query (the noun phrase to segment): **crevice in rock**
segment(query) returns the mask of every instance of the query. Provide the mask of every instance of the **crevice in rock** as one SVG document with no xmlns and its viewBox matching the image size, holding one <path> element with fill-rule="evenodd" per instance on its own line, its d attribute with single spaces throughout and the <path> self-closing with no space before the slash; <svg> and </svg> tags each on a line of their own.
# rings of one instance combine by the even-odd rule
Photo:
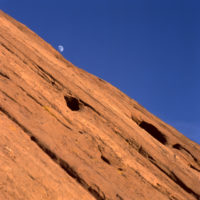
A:
<svg viewBox="0 0 200 200">
<path fill-rule="evenodd" d="M 177 143 L 172 146 L 172 147 L 178 150 L 183 150 L 191 156 L 195 162 L 199 165 L 199 162 L 197 158 L 188 150 L 181 145 Z"/>
<path fill-rule="evenodd" d="M 26 65 L 27 65 L 27 62 L 24 60 L 25 58 L 29 60 L 31 63 L 38 71 L 35 71 L 35 70 L 31 68 L 31 69 L 39 75 L 45 80 L 49 83 L 54 87 L 60 91 L 62 90 L 64 86 L 56 79 L 49 73 L 46 71 L 41 67 L 34 61 L 23 52 L 11 43 L 5 38 L 1 36 L 8 44 L 12 45 L 13 48 L 19 52 L 20 52 L 21 56 L 19 55 L 18 55 L 6 46 L 5 44 L 1 43 L 2 46 L 11 53 L 13 54 L 19 59 Z M 24 59 L 22 57 L 23 55 Z M 31 67 L 31 65 L 28 66 Z"/>
<path fill-rule="evenodd" d="M 0 93 L 1 92 L 8 98 L 18 104 L 18 102 L 6 93 L 0 89 Z"/>
<path fill-rule="evenodd" d="M 13 51 L 8 48 L 5 44 L 1 43 L 2 46 L 8 51 L 12 54 L 16 55 L 18 57 Z"/>
<path fill-rule="evenodd" d="M 171 172 L 167 172 L 163 169 L 157 164 L 155 159 L 151 156 L 141 147 L 140 147 L 138 151 L 142 156 L 146 158 L 155 166 L 166 175 L 178 185 L 184 190 L 188 193 L 192 194 L 193 196 L 197 198 L 197 200 L 199 200 L 199 198 L 200 196 L 197 194 L 191 189 L 182 182 L 174 173 L 170 171 Z"/>
<path fill-rule="evenodd" d="M 173 181 L 174 179 L 174 183 L 175 182 L 187 192 L 191 194 L 193 194 L 193 196 L 195 196 L 197 200 L 199 200 L 200 196 L 197 194 L 182 182 L 172 171 L 170 175 L 170 176 Z"/>
<path fill-rule="evenodd" d="M 49 73 L 43 69 L 43 68 L 38 65 L 39 64 L 34 63 L 34 66 L 38 69 L 37 74 L 43 78 L 43 79 L 49 83 L 58 90 L 61 91 L 63 89 L 63 85 L 58 81 Z"/>
<path fill-rule="evenodd" d="M 56 162 L 58 161 L 57 156 L 50 150 L 40 143 L 40 142 L 35 136 L 31 135 L 30 138 L 33 142 L 37 144 L 49 157 Z"/>
<path fill-rule="evenodd" d="M 142 146 L 138 149 L 138 151 L 141 155 L 149 160 L 149 161 L 154 162 L 155 162 L 155 159 L 144 150 Z"/>
<path fill-rule="evenodd" d="M 77 132 L 81 133 L 79 134 L 86 134 L 86 132 L 81 130 Z"/>
<path fill-rule="evenodd" d="M 9 95 L 0 89 L 0 92 L 6 97 L 20 106 L 24 109 L 29 113 L 32 113 L 28 108 L 18 102 L 13 98 Z"/>
<path fill-rule="evenodd" d="M 197 194 L 190 188 L 186 185 L 172 172 L 171 171 L 167 172 L 158 165 L 155 160 L 150 160 L 153 165 L 154 165 L 162 172 L 166 175 L 173 181 L 178 185 L 185 191 L 190 194 L 191 194 L 198 200 L 199 200 L 200 196 Z"/>
<path fill-rule="evenodd" d="M 79 99 L 76 98 L 71 96 L 64 96 L 64 98 L 69 109 L 73 111 L 79 111 L 81 108 L 81 104 L 79 100 Z"/>
<path fill-rule="evenodd" d="M 51 159 L 55 162 L 70 176 L 75 179 L 78 183 L 98 200 L 102 200 L 106 199 L 102 197 L 99 193 L 99 192 L 93 189 L 86 183 L 84 179 L 82 179 L 76 171 L 64 160 L 60 158 L 53 152 L 38 140 L 36 137 L 32 136 L 31 135 L 31 140 L 35 142 Z"/>
<path fill-rule="evenodd" d="M 109 161 L 105 156 L 101 155 L 101 159 L 106 163 L 109 165 L 111 165 L 110 161 Z"/>
<path fill-rule="evenodd" d="M 189 166 L 193 169 L 199 172 L 200 172 L 200 169 L 198 169 L 192 165 L 190 164 Z"/>
<path fill-rule="evenodd" d="M 118 194 L 116 194 L 116 198 L 119 200 L 123 200 L 123 198 Z"/>
<path fill-rule="evenodd" d="M 7 79 L 10 79 L 7 75 L 0 71 L 0 76 L 1 76 Z"/>
<path fill-rule="evenodd" d="M 27 129 L 20 123 L 12 116 L 2 107 L 0 105 L 0 111 L 5 114 L 8 118 L 20 127 L 24 132 L 30 136 L 32 136 L 31 132 Z"/>
<path fill-rule="evenodd" d="M 33 60 L 23 52 L 11 43 L 5 38 L 0 35 L 9 45 L 13 45 L 12 46 L 15 50 L 21 54 L 22 55 L 18 55 L 7 47 L 5 44 L 1 43 L 3 47 L 13 54 L 19 59 L 26 65 L 29 64 L 23 59 L 26 59 L 30 61 L 32 65 L 33 66 L 29 65 L 29 66 L 31 69 L 32 70 L 40 76 L 54 87 L 60 91 L 64 88 L 64 85 L 49 73 L 46 71 L 41 67 Z M 39 71 L 37 71 L 33 68 L 35 68 Z"/>
<path fill-rule="evenodd" d="M 125 141 L 132 147 L 136 150 L 137 150 L 137 152 L 140 147 L 140 145 L 132 138 L 126 138 Z M 124 139 L 123 136 L 122 138 Z M 119 133 L 119 135 L 120 135 L 120 134 Z"/>
<path fill-rule="evenodd" d="M 80 102 L 85 106 L 89 108 L 99 115 L 100 116 L 102 115 L 95 109 L 90 105 L 80 99 Z"/>
<path fill-rule="evenodd" d="M 172 200 L 178 200 L 176 197 L 172 196 L 170 196 L 169 199 Z"/>
<path fill-rule="evenodd" d="M 89 192 L 90 190 L 91 195 L 92 193 L 94 197 L 99 200 L 106 200 L 107 198 L 106 199 L 105 195 L 95 183 L 94 185 L 89 187 L 88 190 Z M 100 196 L 101 199 L 99 199 Z"/>
<path fill-rule="evenodd" d="M 145 130 L 147 132 L 153 137 L 161 143 L 165 145 L 166 143 L 167 145 L 167 140 L 165 135 L 159 131 L 156 127 L 151 124 L 144 121 L 143 121 L 139 123 L 139 126 Z"/>
<path fill-rule="evenodd" d="M 25 90 L 20 86 L 18 86 L 24 93 L 25 91 L 25 94 L 39 105 L 44 108 L 46 107 L 41 103 L 34 97 Z M 72 129 L 60 120 L 46 108 L 45 110 L 47 110 L 51 115 L 52 116 L 60 123 L 68 129 L 72 130 Z M 59 113 L 61 114 L 60 111 Z M 68 119 L 67 121 L 69 122 Z"/>
<path fill-rule="evenodd" d="M 140 145 L 132 138 L 127 138 L 118 131 L 117 131 L 114 129 L 112 129 L 113 132 L 121 138 L 129 144 L 127 145 L 129 145 L 134 149 L 138 151 L 138 150 L 140 147 Z"/>
<path fill-rule="evenodd" d="M 14 55 L 25 64 L 27 64 L 25 60 L 24 60 L 17 54 L 15 54 L 17 53 L 13 51 L 9 48 L 3 43 L 0 44 L 8 51 L 12 54 Z M 24 56 L 24 54 L 12 44 L 5 38 L 1 36 L 3 35 L 0 35 L 0 37 L 2 37 L 8 44 L 12 46 L 12 48 L 16 49 L 18 51 Z"/>
<path fill-rule="evenodd" d="M 16 119 L 7 112 L 4 108 L 0 106 L 0 111 L 5 114 L 8 118 L 18 125 L 30 138 L 41 150 L 57 164 L 70 176 L 74 179 L 97 200 L 105 200 L 106 198 L 103 192 L 100 193 L 99 191 L 94 188 L 93 188 L 90 186 L 88 184 L 84 179 L 80 177 L 78 173 L 64 160 L 60 158 L 52 151 L 45 145 L 35 137 L 31 131 L 30 131 L 25 127 Z"/>
</svg>

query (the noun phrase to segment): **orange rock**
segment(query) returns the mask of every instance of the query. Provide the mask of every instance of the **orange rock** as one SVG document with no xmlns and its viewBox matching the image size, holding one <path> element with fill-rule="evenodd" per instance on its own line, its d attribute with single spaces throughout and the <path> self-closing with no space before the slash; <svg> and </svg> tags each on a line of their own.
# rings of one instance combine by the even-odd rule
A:
<svg viewBox="0 0 200 200">
<path fill-rule="evenodd" d="M 95 199 L 100 200 L 104 199 L 123 200 L 191 200 L 200 199 L 200 146 L 187 138 L 176 130 L 153 115 L 135 101 L 105 81 L 74 66 L 53 48 L 25 26 L 0 11 L 0 200 L 17 200 L 21 199 L 32 200 L 66 200 L 86 200 Z"/>
</svg>

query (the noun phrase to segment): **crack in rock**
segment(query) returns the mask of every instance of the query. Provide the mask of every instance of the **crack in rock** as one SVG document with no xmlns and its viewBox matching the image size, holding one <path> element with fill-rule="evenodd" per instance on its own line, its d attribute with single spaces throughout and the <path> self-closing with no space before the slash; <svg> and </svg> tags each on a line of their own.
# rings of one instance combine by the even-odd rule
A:
<svg viewBox="0 0 200 200">
<path fill-rule="evenodd" d="M 35 137 L 31 131 L 30 131 L 19 122 L 12 116 L 2 107 L 0 105 L 0 111 L 5 114 L 5 115 L 22 129 L 26 134 L 30 136 L 31 141 L 32 141 L 47 155 L 71 177 L 74 179 L 86 190 L 94 197 L 97 199 L 95 200 L 105 200 L 106 198 L 103 192 L 102 193 L 98 186 L 95 187 L 91 186 L 81 177 L 79 175 L 66 161 L 61 158 L 60 158 L 52 151 L 45 145 Z"/>
</svg>

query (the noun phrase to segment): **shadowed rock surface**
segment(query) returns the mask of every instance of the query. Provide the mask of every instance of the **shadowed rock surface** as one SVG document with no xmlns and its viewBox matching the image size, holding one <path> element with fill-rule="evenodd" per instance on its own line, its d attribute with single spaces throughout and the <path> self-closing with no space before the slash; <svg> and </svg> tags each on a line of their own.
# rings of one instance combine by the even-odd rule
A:
<svg viewBox="0 0 200 200">
<path fill-rule="evenodd" d="M 90 200 L 94 199 L 101 200 L 105 199 L 114 200 L 194 200 L 200 199 L 200 146 L 187 138 L 176 130 L 153 115 L 135 101 L 108 83 L 74 66 L 46 42 L 22 24 L 0 11 L 0 200 L 66 200 Z"/>
</svg>

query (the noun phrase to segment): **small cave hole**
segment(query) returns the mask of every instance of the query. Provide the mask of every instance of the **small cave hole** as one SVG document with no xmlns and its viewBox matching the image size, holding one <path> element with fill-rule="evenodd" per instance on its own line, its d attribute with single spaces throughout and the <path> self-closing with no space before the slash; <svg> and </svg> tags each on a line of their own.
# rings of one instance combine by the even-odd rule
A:
<svg viewBox="0 0 200 200">
<path fill-rule="evenodd" d="M 80 110 L 80 104 L 79 100 L 73 97 L 64 96 L 66 97 L 64 97 L 66 102 L 66 103 L 68 107 L 69 108 L 73 111 L 77 111 Z"/>
<path fill-rule="evenodd" d="M 37 137 L 31 136 L 30 139 L 35 142 L 37 142 L 39 141 L 35 138 Z"/>
<path fill-rule="evenodd" d="M 80 134 L 84 134 L 84 131 L 79 131 Z"/>
<path fill-rule="evenodd" d="M 161 143 L 165 145 L 167 142 L 167 140 L 164 134 L 163 134 L 155 127 L 151 124 L 148 123 L 144 121 L 143 121 L 138 125 L 146 131 L 157 140 Z"/>
<path fill-rule="evenodd" d="M 108 164 L 111 165 L 110 161 L 105 157 L 102 155 L 101 154 L 101 159 Z"/>
<path fill-rule="evenodd" d="M 178 144 L 174 144 L 172 147 L 176 149 L 181 150 L 182 148 L 182 146 L 181 145 L 177 143 Z"/>
</svg>

